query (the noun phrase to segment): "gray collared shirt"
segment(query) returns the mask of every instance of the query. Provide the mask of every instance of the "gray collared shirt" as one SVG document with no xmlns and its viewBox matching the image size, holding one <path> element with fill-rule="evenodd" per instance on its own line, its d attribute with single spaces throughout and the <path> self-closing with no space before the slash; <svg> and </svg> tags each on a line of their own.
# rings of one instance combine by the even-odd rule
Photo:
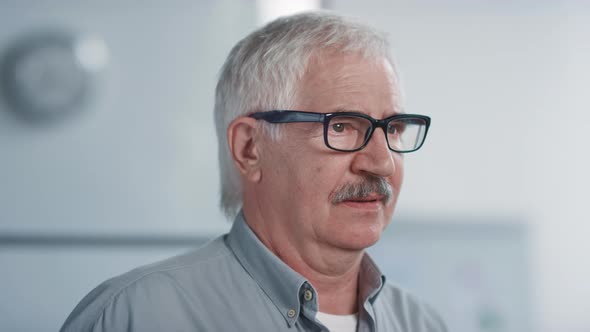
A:
<svg viewBox="0 0 590 332">
<path fill-rule="evenodd" d="M 189 253 L 136 269 L 107 281 L 95 288 L 77 305 L 62 327 L 62 332 L 107 331 L 309 331 L 328 331 L 315 317 L 318 308 L 317 293 L 312 285 L 302 276 L 289 267 L 263 245 L 249 227 L 240 212 L 230 232 Z M 447 331 L 444 324 L 434 311 L 403 290 L 385 282 L 385 278 L 369 256 L 365 255 L 362 262 L 359 283 L 359 316 L 358 331 L 435 332 Z"/>
</svg>

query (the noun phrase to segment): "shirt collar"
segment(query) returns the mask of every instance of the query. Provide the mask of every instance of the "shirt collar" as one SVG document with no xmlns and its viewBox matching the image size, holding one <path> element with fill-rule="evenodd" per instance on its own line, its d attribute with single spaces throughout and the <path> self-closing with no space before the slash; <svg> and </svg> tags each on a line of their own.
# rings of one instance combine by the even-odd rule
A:
<svg viewBox="0 0 590 332">
<path fill-rule="evenodd" d="M 269 250 L 257 237 L 247 224 L 241 211 L 234 221 L 226 242 L 235 255 L 240 263 L 258 284 L 279 310 L 291 327 L 297 320 L 300 313 L 300 294 L 305 284 L 308 284 L 306 279 L 288 266 Z"/>
<path fill-rule="evenodd" d="M 313 290 L 314 295 L 313 308 L 317 310 L 317 302 L 316 292 L 306 279 L 287 265 L 269 250 L 257 237 L 245 221 L 242 210 L 236 217 L 227 238 L 227 243 L 240 263 L 272 301 L 291 327 L 296 322 L 300 313 L 302 295 L 306 289 Z M 371 304 L 382 290 L 386 278 L 366 252 L 361 262 L 361 268 L 359 278 L 359 305 L 364 306 L 368 300 Z"/>
<path fill-rule="evenodd" d="M 385 277 L 378 267 L 367 253 L 365 253 L 361 262 L 359 278 L 359 304 L 365 304 L 368 300 L 372 304 L 381 291 L 385 283 L 386 279 Z"/>
</svg>

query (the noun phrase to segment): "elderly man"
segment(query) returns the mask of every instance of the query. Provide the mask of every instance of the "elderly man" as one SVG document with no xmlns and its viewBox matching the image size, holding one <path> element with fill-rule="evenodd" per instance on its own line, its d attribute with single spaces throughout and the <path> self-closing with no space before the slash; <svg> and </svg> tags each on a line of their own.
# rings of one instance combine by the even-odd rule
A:
<svg viewBox="0 0 590 332">
<path fill-rule="evenodd" d="M 222 69 L 216 93 L 215 117 L 218 133 L 222 191 L 222 206 L 227 214 L 235 218 L 231 231 L 195 251 L 133 271 L 105 282 L 84 298 L 64 324 L 62 331 L 395 331 L 422 332 L 447 331 L 434 311 L 406 292 L 388 283 L 364 250 L 377 242 L 392 216 L 403 178 L 403 153 L 417 151 L 424 142 L 430 121 L 427 116 L 402 113 L 398 83 L 386 40 L 371 28 L 336 15 L 319 12 L 281 18 L 250 34 L 233 48 Z"/>
</svg>

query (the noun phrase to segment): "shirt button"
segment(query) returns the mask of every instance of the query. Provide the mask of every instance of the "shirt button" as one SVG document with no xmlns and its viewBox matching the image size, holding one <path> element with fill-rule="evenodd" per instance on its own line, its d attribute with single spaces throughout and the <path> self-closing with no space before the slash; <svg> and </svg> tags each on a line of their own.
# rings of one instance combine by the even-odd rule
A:
<svg viewBox="0 0 590 332">
<path fill-rule="evenodd" d="M 296 313 L 297 312 L 293 309 L 289 309 L 287 313 L 288 317 L 291 318 L 295 317 Z"/>
<path fill-rule="evenodd" d="M 313 298 L 313 294 L 311 290 L 305 290 L 304 295 L 305 302 L 306 301 L 311 301 Z"/>
</svg>

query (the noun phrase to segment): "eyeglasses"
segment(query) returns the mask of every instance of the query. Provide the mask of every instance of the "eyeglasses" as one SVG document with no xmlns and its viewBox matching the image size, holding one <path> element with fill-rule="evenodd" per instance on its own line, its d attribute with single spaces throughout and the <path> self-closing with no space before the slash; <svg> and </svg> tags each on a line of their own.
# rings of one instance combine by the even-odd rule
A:
<svg viewBox="0 0 590 332">
<path fill-rule="evenodd" d="M 430 117 L 422 115 L 410 114 L 399 114 L 378 120 L 362 113 L 354 112 L 320 113 L 286 110 L 275 110 L 271 111 L 253 113 L 248 116 L 258 120 L 264 120 L 271 123 L 316 122 L 323 123 L 324 135 L 324 141 L 327 147 L 336 151 L 351 152 L 363 149 L 368 143 L 377 126 L 383 129 L 389 149 L 394 152 L 405 153 L 416 151 L 423 145 L 430 125 Z"/>
</svg>

